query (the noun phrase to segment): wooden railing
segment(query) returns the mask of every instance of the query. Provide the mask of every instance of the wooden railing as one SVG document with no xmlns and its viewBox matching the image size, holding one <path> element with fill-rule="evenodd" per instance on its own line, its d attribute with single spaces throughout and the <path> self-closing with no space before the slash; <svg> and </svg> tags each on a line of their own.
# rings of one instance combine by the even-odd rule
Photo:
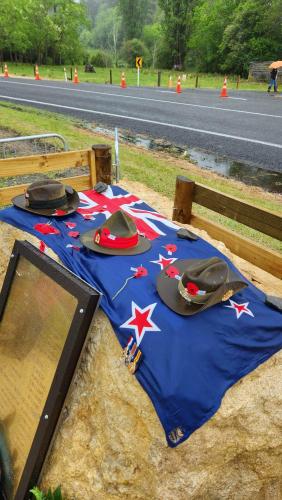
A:
<svg viewBox="0 0 282 500">
<path fill-rule="evenodd" d="M 111 147 L 107 145 L 94 145 L 91 149 L 76 151 L 70 151 L 50 154 L 29 156 L 5 159 L 0 159 L 0 178 L 25 176 L 33 174 L 47 174 L 54 171 L 63 171 L 76 168 L 87 167 L 88 172 L 85 174 L 58 179 L 67 184 L 70 184 L 75 189 L 80 191 L 92 188 L 99 180 L 111 185 Z M 16 185 L 0 188 L 0 206 L 4 206 L 10 204 L 12 198 L 24 192 L 28 184 L 18 184 Z"/>
<path fill-rule="evenodd" d="M 276 276 L 282 279 L 282 255 L 255 242 L 204 217 L 193 214 L 192 210 L 194 202 L 211 210 L 234 220 L 281 241 L 282 239 L 282 217 L 267 210 L 264 210 L 227 195 L 221 193 L 215 190 L 196 183 L 182 176 L 178 176 L 176 182 L 176 187 L 173 214 L 173 220 L 183 223 L 188 223 L 198 228 L 206 230 L 211 237 L 221 241 L 235 254 Z"/>
</svg>

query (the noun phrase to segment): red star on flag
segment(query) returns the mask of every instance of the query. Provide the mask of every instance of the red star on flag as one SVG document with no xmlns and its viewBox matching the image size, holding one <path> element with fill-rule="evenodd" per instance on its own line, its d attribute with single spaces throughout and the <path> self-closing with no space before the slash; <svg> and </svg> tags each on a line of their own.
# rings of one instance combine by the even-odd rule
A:
<svg viewBox="0 0 282 500">
<path fill-rule="evenodd" d="M 230 305 L 223 306 L 229 308 L 230 308 L 235 310 L 237 319 L 238 319 L 242 316 L 240 315 L 244 314 L 244 313 L 252 317 L 254 317 L 254 315 L 250 309 L 248 309 L 249 302 L 243 303 L 244 304 L 239 304 L 234 301 L 230 299 L 229 298 Z"/>
<path fill-rule="evenodd" d="M 159 254 L 159 259 L 154 261 L 150 261 L 150 262 L 155 263 L 159 265 L 160 265 L 162 271 L 166 266 L 173 264 L 172 263 L 177 260 L 177 258 L 167 258 Z"/>
<path fill-rule="evenodd" d="M 135 331 L 136 341 L 137 345 L 139 346 L 146 332 L 154 332 L 161 331 L 156 324 L 152 321 L 151 317 L 154 310 L 157 304 L 158 303 L 151 304 L 143 309 L 136 304 L 133 300 L 131 304 L 132 310 L 132 316 L 124 323 L 119 327 L 132 329 Z"/>
</svg>

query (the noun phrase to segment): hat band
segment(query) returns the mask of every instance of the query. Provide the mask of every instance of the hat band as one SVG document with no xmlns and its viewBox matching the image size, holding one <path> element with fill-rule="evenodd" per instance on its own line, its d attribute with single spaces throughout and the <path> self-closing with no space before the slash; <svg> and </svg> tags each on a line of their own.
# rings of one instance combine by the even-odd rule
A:
<svg viewBox="0 0 282 500">
<path fill-rule="evenodd" d="M 28 205 L 26 205 L 30 208 L 37 209 L 47 209 L 58 208 L 66 204 L 67 202 L 67 197 L 65 194 L 64 196 L 56 199 L 48 200 L 32 200 L 28 198 L 25 199 L 28 201 Z"/>
<path fill-rule="evenodd" d="M 109 233 L 105 234 L 104 235 L 103 230 L 101 232 L 97 230 L 94 236 L 94 242 L 98 245 L 102 247 L 118 249 L 122 249 L 134 247 L 138 244 L 138 235 L 137 233 L 131 237 L 126 238 L 124 237 L 118 237 Z"/>
</svg>

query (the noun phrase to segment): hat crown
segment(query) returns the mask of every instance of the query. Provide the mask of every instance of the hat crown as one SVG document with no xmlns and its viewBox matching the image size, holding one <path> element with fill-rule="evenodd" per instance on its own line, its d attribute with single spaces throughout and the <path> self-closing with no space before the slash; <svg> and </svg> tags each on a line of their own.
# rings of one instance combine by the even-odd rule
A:
<svg viewBox="0 0 282 500">
<path fill-rule="evenodd" d="M 109 219 L 102 225 L 100 229 L 107 228 L 112 235 L 127 238 L 137 234 L 137 229 L 135 224 L 133 220 L 122 210 L 118 210 L 118 211 L 111 215 Z"/>
<path fill-rule="evenodd" d="M 228 266 L 225 261 L 216 257 L 208 259 L 203 259 L 200 261 L 190 264 L 189 268 L 186 269 L 182 276 L 181 280 L 184 287 L 190 282 L 196 284 L 198 288 L 207 292 L 207 293 L 212 292 L 216 290 L 225 283 L 227 282 L 228 278 Z"/>
<path fill-rule="evenodd" d="M 61 183 L 57 181 L 53 180 L 46 179 L 41 181 L 36 181 L 30 185 L 27 189 L 27 196 L 30 201 L 40 201 L 55 200 L 61 198 L 65 196 L 65 186 Z"/>
</svg>

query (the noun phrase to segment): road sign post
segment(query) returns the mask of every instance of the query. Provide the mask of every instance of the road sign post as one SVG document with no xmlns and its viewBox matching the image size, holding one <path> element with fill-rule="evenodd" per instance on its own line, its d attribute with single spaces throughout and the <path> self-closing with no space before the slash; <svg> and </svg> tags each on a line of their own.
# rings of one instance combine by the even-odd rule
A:
<svg viewBox="0 0 282 500">
<path fill-rule="evenodd" d="M 137 85 L 139 88 L 140 84 L 140 68 L 142 68 L 142 57 L 137 56 L 136 59 L 137 76 Z"/>
</svg>

